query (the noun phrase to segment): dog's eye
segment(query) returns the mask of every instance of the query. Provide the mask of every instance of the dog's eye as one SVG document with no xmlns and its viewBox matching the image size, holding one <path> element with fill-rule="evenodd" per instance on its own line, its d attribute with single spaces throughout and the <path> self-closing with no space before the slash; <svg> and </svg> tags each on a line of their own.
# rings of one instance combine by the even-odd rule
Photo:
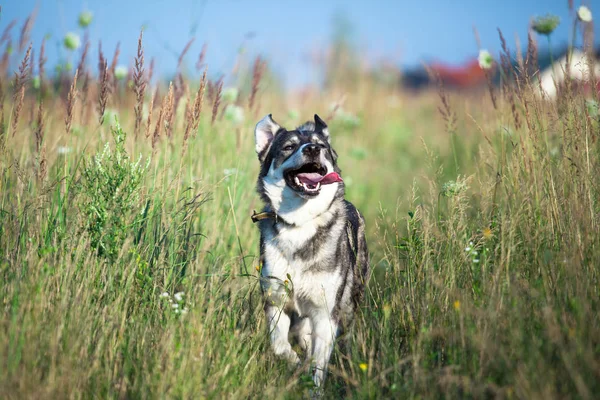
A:
<svg viewBox="0 0 600 400">
<path fill-rule="evenodd" d="M 292 151 L 295 147 L 295 145 L 291 144 L 286 146 L 282 149 L 285 151 Z"/>
</svg>

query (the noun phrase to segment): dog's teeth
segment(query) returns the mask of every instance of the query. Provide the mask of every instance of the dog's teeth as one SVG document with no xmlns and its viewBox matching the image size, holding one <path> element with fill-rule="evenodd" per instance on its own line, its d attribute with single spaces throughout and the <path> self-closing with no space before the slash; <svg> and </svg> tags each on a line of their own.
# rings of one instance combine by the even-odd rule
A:
<svg viewBox="0 0 600 400">
<path fill-rule="evenodd" d="M 319 181 L 316 186 L 316 189 L 314 190 L 319 190 L 321 185 Z"/>
<path fill-rule="evenodd" d="M 296 175 L 295 178 L 295 183 L 299 186 L 301 186 L 301 183 L 298 177 Z"/>
</svg>

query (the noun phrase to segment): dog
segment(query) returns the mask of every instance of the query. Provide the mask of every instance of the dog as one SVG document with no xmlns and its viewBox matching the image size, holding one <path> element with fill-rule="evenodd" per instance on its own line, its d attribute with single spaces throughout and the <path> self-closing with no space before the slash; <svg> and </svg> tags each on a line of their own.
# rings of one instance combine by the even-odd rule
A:
<svg viewBox="0 0 600 400">
<path fill-rule="evenodd" d="M 261 286 L 264 302 L 264 307 L 272 349 L 276 355 L 298 365 L 303 364 L 291 345 L 297 342 L 311 365 L 313 383 L 319 388 L 323 383 L 336 338 L 350 328 L 356 310 L 362 299 L 370 274 L 369 258 L 365 234 L 365 219 L 352 204 L 344 199 L 344 185 L 337 162 L 338 155 L 331 146 L 330 134 L 326 123 L 315 113 L 314 122 L 307 122 L 295 129 L 289 131 L 277 124 L 269 113 L 255 126 L 255 149 L 261 165 L 256 188 L 265 205 L 263 212 L 252 216 L 253 221 L 259 223 L 260 235 Z"/>
</svg>

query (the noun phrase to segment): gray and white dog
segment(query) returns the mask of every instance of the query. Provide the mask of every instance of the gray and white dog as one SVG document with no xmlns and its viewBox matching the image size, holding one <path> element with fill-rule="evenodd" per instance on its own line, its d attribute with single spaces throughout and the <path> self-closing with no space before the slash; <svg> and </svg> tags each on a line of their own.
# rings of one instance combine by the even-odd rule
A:
<svg viewBox="0 0 600 400">
<path fill-rule="evenodd" d="M 316 386 L 322 385 L 336 338 L 350 326 L 357 306 L 362 299 L 370 274 L 369 259 L 365 236 L 365 221 L 353 204 L 344 199 L 344 185 L 336 161 L 338 156 L 331 146 L 327 125 L 315 114 L 314 122 L 308 122 L 291 131 L 281 127 L 268 115 L 257 124 L 255 130 L 256 151 L 261 164 L 257 189 L 266 206 L 263 212 L 253 215 L 253 221 L 260 225 L 261 286 L 265 303 L 264 307 L 273 351 L 277 355 L 300 365 L 299 357 L 290 343 L 296 340 L 313 366 L 313 380 Z"/>
</svg>

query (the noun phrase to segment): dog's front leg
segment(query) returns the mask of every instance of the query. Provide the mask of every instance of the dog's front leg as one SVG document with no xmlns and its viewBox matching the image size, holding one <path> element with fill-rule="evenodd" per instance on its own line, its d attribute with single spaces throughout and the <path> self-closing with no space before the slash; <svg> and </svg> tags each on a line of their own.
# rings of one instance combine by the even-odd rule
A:
<svg viewBox="0 0 600 400">
<path fill-rule="evenodd" d="M 274 305 L 266 305 L 265 308 L 266 319 L 268 322 L 271 342 L 273 350 L 276 356 L 281 357 L 293 363 L 300 364 L 300 360 L 296 352 L 292 348 L 289 342 L 288 337 L 290 326 L 290 318 L 283 309 Z"/>
<path fill-rule="evenodd" d="M 335 338 L 337 337 L 338 329 L 338 325 L 331 317 L 328 313 L 321 313 L 312 318 L 313 332 L 313 336 L 312 357 L 314 365 L 313 370 L 313 381 L 316 386 L 321 386 L 324 380 L 329 360 L 334 346 Z"/>
</svg>

